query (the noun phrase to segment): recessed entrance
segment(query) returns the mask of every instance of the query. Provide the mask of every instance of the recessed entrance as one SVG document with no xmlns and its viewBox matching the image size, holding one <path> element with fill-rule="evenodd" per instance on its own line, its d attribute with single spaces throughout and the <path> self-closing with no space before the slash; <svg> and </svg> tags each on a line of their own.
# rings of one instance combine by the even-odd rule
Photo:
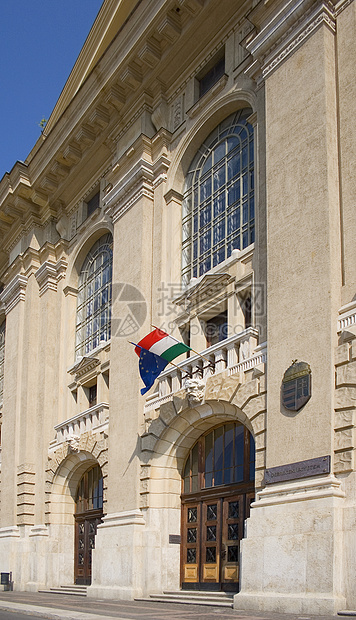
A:
<svg viewBox="0 0 356 620">
<path fill-rule="evenodd" d="M 97 465 L 85 472 L 80 481 L 78 487 L 76 497 L 75 530 L 75 565 L 74 576 L 76 584 L 86 585 L 90 585 L 91 581 L 92 555 L 92 551 L 95 547 L 95 537 L 98 525 L 101 521 L 103 514 L 103 480 L 100 467 Z"/>
<path fill-rule="evenodd" d="M 243 535 L 244 521 L 249 515 L 250 504 L 254 497 L 255 450 L 253 437 L 243 425 L 238 423 L 228 423 L 214 429 L 200 438 L 190 452 L 183 473 L 181 568 L 182 589 L 238 591 L 239 585 L 240 555 L 240 542 Z"/>
</svg>

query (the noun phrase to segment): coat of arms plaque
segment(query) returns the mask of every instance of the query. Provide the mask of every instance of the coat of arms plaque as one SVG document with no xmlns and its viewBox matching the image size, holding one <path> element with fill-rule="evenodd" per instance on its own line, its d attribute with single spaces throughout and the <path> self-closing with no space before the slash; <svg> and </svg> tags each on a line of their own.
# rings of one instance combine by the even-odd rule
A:
<svg viewBox="0 0 356 620">
<path fill-rule="evenodd" d="M 285 372 L 282 381 L 282 403 L 284 407 L 292 411 L 299 411 L 307 402 L 311 396 L 311 369 L 308 363 L 305 362 L 294 360 L 292 364 Z"/>
</svg>

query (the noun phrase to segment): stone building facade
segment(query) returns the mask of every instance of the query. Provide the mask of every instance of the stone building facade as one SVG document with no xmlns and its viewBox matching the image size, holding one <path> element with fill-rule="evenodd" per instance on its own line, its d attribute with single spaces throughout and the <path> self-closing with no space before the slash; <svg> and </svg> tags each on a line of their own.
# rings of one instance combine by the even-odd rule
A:
<svg viewBox="0 0 356 620">
<path fill-rule="evenodd" d="M 356 370 L 355 183 L 354 179 L 355 129 L 352 113 L 355 98 L 355 5 L 354 1 L 287 0 L 233 2 L 229 0 L 105 0 L 41 137 L 24 163 L 18 161 L 0 182 L 0 300 L 1 496 L 0 569 L 12 572 L 16 590 L 34 590 L 70 582 L 88 584 L 88 596 L 128 599 L 180 588 L 233 591 L 235 608 L 322 614 L 356 608 L 356 487 L 355 480 Z M 192 347 L 188 357 L 179 358 L 162 373 L 147 396 L 141 396 L 138 360 L 132 345 L 148 333 L 156 325 Z"/>
</svg>

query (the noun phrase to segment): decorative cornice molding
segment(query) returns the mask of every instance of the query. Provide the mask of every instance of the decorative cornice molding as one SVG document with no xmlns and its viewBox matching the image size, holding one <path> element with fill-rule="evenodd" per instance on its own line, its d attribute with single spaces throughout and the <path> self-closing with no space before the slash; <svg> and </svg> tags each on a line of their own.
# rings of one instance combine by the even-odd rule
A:
<svg viewBox="0 0 356 620">
<path fill-rule="evenodd" d="M 167 205 L 171 203 L 172 202 L 174 202 L 181 206 L 183 199 L 183 194 L 172 188 L 164 195 L 164 199 L 165 199 Z"/>
<path fill-rule="evenodd" d="M 210 298 L 214 296 L 222 290 L 226 289 L 227 285 L 234 281 L 234 277 L 227 273 L 218 273 L 214 274 L 205 274 L 201 280 L 193 284 L 193 286 L 186 289 L 183 293 L 173 301 L 178 305 L 184 305 L 187 310 L 188 305 L 191 309 L 208 298 Z"/>
<path fill-rule="evenodd" d="M 67 286 L 63 288 L 63 292 L 66 297 L 68 296 L 72 296 L 76 298 L 78 293 L 78 289 L 74 287 L 67 285 Z"/>
<path fill-rule="evenodd" d="M 48 290 L 57 291 L 57 273 L 56 269 L 55 264 L 46 260 L 36 272 L 35 275 L 37 281 L 39 285 L 39 295 L 41 296 Z"/>
<path fill-rule="evenodd" d="M 143 197 L 153 200 L 153 192 L 154 170 L 153 164 L 141 157 L 129 172 L 115 184 L 113 188 L 104 198 L 104 203 L 105 213 L 112 216 L 113 223 L 115 223 L 139 200 Z"/>
<path fill-rule="evenodd" d="M 342 0 L 336 4 L 335 11 L 335 17 L 338 17 L 339 14 L 350 5 L 351 5 L 354 0 Z"/>
<path fill-rule="evenodd" d="M 70 368 L 69 372 L 71 375 L 75 375 L 75 379 L 76 381 L 82 376 L 95 368 L 100 364 L 100 360 L 97 358 L 87 357 L 83 357 L 82 359 L 71 368 Z"/>
<path fill-rule="evenodd" d="M 35 273 L 36 279 L 39 285 L 39 295 L 41 296 L 48 290 L 57 291 L 57 285 L 59 280 L 65 277 L 67 267 L 68 263 L 65 259 L 61 259 L 56 263 L 49 261 L 45 261 Z"/>
<path fill-rule="evenodd" d="M 13 279 L 4 289 L 0 297 L 0 301 L 4 303 L 5 307 L 5 312 L 6 316 L 20 301 L 25 301 L 25 295 L 28 279 L 27 277 L 21 274 L 17 274 Z"/>
<path fill-rule="evenodd" d="M 244 72 L 258 81 L 266 78 L 273 71 L 289 56 L 314 32 L 324 23 L 334 33 L 336 32 L 335 15 L 332 4 L 327 0 L 315 3 L 311 0 L 289 0 L 280 12 L 272 17 L 268 24 L 263 27 L 259 33 L 246 41 L 246 49 L 251 53 L 253 60 Z"/>
<path fill-rule="evenodd" d="M 154 172 L 154 176 L 153 187 L 154 191 L 161 183 L 167 182 L 167 172 L 170 165 L 170 161 L 167 156 L 163 154 L 154 164 L 153 168 Z"/>
</svg>

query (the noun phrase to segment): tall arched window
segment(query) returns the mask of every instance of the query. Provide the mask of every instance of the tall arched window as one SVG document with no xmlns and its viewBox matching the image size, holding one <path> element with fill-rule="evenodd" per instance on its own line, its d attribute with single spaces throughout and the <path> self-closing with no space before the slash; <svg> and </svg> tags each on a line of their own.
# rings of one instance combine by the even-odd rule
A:
<svg viewBox="0 0 356 620">
<path fill-rule="evenodd" d="M 228 484 L 242 485 L 254 480 L 255 472 L 255 444 L 252 436 L 245 426 L 239 423 L 227 423 L 214 429 L 200 438 L 189 453 L 183 472 L 183 493 L 194 493 L 201 490 Z"/>
<path fill-rule="evenodd" d="M 253 127 L 246 121 L 253 111 L 249 109 L 242 109 L 226 118 L 206 139 L 191 163 L 186 179 L 183 206 L 182 273 L 183 284 L 187 284 L 191 278 L 200 276 L 230 256 L 233 249 L 243 249 L 254 242 L 254 153 Z"/>
<path fill-rule="evenodd" d="M 76 497 L 76 513 L 83 513 L 92 510 L 101 510 L 103 507 L 103 479 L 100 467 L 96 465 L 84 473 L 78 485 Z"/>
<path fill-rule="evenodd" d="M 0 405 L 2 404 L 3 400 L 3 393 L 4 373 L 4 366 L 5 344 L 5 330 L 6 324 L 4 320 L 0 326 Z"/>
<path fill-rule="evenodd" d="M 112 289 L 112 235 L 108 233 L 100 238 L 93 246 L 87 256 L 82 267 L 79 278 L 76 333 L 76 357 L 84 356 L 97 347 L 101 343 L 109 340 L 111 335 L 111 311 Z"/>
</svg>

